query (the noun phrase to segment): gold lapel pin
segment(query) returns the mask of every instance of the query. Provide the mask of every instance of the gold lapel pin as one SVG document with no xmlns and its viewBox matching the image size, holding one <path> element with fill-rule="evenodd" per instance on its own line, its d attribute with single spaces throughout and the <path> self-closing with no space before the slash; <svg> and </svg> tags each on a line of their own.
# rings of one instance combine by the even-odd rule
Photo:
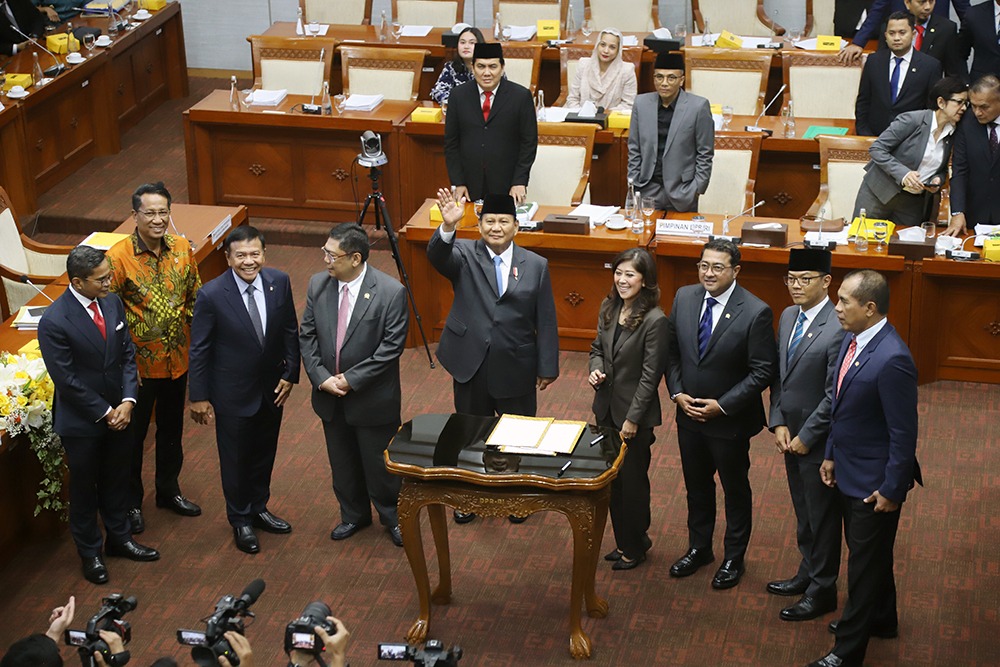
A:
<svg viewBox="0 0 1000 667">
<path fill-rule="evenodd" d="M 807 338 L 811 338 L 813 335 L 812 333 L 808 333 L 807 336 Z"/>
<path fill-rule="evenodd" d="M 730 314 L 728 313 L 726 313 L 725 316 L 726 319 L 730 319 Z"/>
<path fill-rule="evenodd" d="M 855 367 L 859 367 L 859 365 L 860 365 L 858 361 L 854 361 L 856 362 L 854 363 Z"/>
</svg>

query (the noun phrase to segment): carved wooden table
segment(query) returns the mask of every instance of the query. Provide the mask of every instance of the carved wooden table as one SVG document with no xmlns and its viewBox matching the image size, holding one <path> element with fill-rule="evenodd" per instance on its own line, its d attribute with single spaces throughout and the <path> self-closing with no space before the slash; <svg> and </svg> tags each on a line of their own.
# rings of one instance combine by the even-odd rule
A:
<svg viewBox="0 0 1000 667">
<path fill-rule="evenodd" d="M 430 622 L 431 603 L 448 604 L 451 599 L 450 557 L 445 506 L 487 517 L 526 516 L 539 511 L 557 511 L 567 516 L 573 533 L 574 549 L 570 612 L 570 653 L 575 659 L 588 658 L 591 654 L 591 641 L 581 627 L 581 608 L 585 604 L 589 617 L 602 618 L 607 615 L 608 603 L 595 594 L 594 580 L 610 499 L 610 482 L 616 475 L 627 448 L 614 430 L 591 426 L 584 430 L 572 455 L 551 456 L 526 456 L 498 453 L 484 444 L 498 419 L 457 414 L 419 416 L 402 426 L 384 454 L 388 470 L 404 478 L 397 507 L 405 551 L 416 582 L 420 607 L 418 617 L 406 636 L 412 644 L 426 640 Z M 427 506 L 439 567 L 439 582 L 432 594 L 419 523 L 419 510 Z M 572 465 L 560 476 L 559 472 L 568 461 Z"/>
</svg>

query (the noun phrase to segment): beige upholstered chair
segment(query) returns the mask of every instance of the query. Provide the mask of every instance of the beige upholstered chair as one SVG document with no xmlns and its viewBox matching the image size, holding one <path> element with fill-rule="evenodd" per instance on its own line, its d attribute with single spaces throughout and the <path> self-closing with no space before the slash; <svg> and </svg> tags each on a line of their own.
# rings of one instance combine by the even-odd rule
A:
<svg viewBox="0 0 1000 667">
<path fill-rule="evenodd" d="M 649 32 L 660 27 L 658 4 L 657 0 L 584 0 L 585 16 L 593 21 L 596 30 L 608 27 L 614 27 L 624 32 Z"/>
<path fill-rule="evenodd" d="M 372 0 L 299 0 L 299 4 L 302 9 L 306 20 L 314 20 L 324 24 L 365 25 L 370 24 L 372 5 Z"/>
<path fill-rule="evenodd" d="M 504 25 L 516 25 L 520 26 L 535 25 L 538 20 L 560 20 L 560 26 L 564 26 L 568 8 L 569 0 L 493 0 L 493 15 L 500 11 Z"/>
<path fill-rule="evenodd" d="M 772 55 L 768 50 L 764 52 L 745 50 L 719 49 L 708 47 L 690 47 L 685 49 L 685 87 L 689 91 L 707 98 L 711 103 L 732 106 L 736 115 L 758 115 L 764 106 Z"/>
<path fill-rule="evenodd" d="M 533 96 L 537 91 L 543 45 L 539 43 L 528 43 L 508 42 L 503 45 L 503 51 L 505 64 L 504 71 L 507 79 L 515 82 L 529 89 Z"/>
<path fill-rule="evenodd" d="M 724 133 L 720 132 L 715 135 L 715 150 L 711 177 L 707 191 L 699 198 L 698 209 L 699 213 L 728 214 L 734 216 L 753 205 L 754 201 L 754 189 L 762 137 L 760 133 L 748 133 L 740 132 Z"/>
<path fill-rule="evenodd" d="M 429 25 L 441 28 L 450 28 L 455 24 L 463 21 L 465 0 L 392 0 L 392 17 L 402 25 Z"/>
<path fill-rule="evenodd" d="M 842 217 L 849 221 L 853 214 L 856 198 L 865 173 L 864 168 L 870 159 L 869 148 L 876 138 L 851 136 L 847 137 L 820 136 L 818 139 L 820 151 L 820 192 L 807 214 L 829 219 Z"/>
<path fill-rule="evenodd" d="M 784 106 L 790 99 L 794 104 L 794 112 L 797 117 L 818 118 L 855 119 L 855 103 L 862 71 L 862 62 L 851 65 L 839 63 L 836 53 L 783 52 L 783 82 L 787 86 L 784 96 Z"/>
<path fill-rule="evenodd" d="M 834 18 L 835 0 L 806 0 L 806 20 L 803 31 L 803 35 L 835 35 L 834 22 Z"/>
<path fill-rule="evenodd" d="M 549 106 L 563 106 L 569 94 L 570 86 L 576 75 L 576 68 L 580 59 L 591 56 L 593 52 L 593 45 L 577 45 L 572 44 L 560 46 L 560 81 L 561 85 L 559 98 Z M 642 47 L 625 47 L 622 51 L 623 61 L 633 64 L 638 82 L 640 74 Z M 595 32 L 595 37 L 599 33 Z"/>
<path fill-rule="evenodd" d="M 318 95 L 322 93 L 324 80 L 329 82 L 336 42 L 333 38 L 317 37 L 286 37 L 253 35 L 247 38 L 251 45 L 254 81 L 256 87 L 271 90 L 287 89 L 289 94 L 306 95 Z"/>
<path fill-rule="evenodd" d="M 696 27 L 700 31 L 704 31 L 705 19 L 709 20 L 711 32 L 716 33 L 727 30 L 737 35 L 756 36 L 767 36 L 775 33 L 782 35 L 786 30 L 773 22 L 764 9 L 764 0 L 690 0 Z"/>
<path fill-rule="evenodd" d="M 589 202 L 589 174 L 597 125 L 580 123 L 538 123 L 539 136 L 537 154 L 530 173 L 527 200 L 537 202 L 541 205 L 566 206 Z"/>
<path fill-rule="evenodd" d="M 405 49 L 349 46 L 340 45 L 343 88 L 345 95 L 358 94 L 370 95 L 382 94 L 386 100 L 416 101 L 419 91 L 420 77 L 426 51 L 418 49 Z"/>
<path fill-rule="evenodd" d="M 44 285 L 52 282 L 66 272 L 66 259 L 73 246 L 50 245 L 36 242 L 24 235 L 16 218 L 7 192 L 0 186 L 0 297 L 0 314 L 4 320 L 38 294 L 30 285 L 21 282 L 21 276 L 26 276 L 37 285 Z"/>
</svg>

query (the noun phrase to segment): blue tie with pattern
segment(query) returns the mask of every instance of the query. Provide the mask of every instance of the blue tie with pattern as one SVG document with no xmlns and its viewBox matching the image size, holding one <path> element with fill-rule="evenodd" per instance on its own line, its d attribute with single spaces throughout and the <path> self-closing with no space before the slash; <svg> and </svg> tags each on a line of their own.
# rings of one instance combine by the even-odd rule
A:
<svg viewBox="0 0 1000 667">
<path fill-rule="evenodd" d="M 891 99 L 892 104 L 895 104 L 897 99 L 899 86 L 900 70 L 903 59 L 902 57 L 894 57 L 894 65 L 892 70 L 890 79 Z"/>
<path fill-rule="evenodd" d="M 498 296 L 502 296 L 504 292 L 503 285 L 502 258 L 498 255 L 493 258 L 496 275 L 496 283 Z"/>
<path fill-rule="evenodd" d="M 713 297 L 708 297 L 705 301 L 705 309 L 700 321 L 698 332 L 699 354 L 702 358 L 707 348 L 712 332 L 712 308 L 719 302 Z"/>
<path fill-rule="evenodd" d="M 787 353 L 787 361 L 790 362 L 794 355 L 797 348 L 801 342 L 804 332 L 804 327 L 807 319 L 805 313 L 801 309 L 793 331 L 792 337 L 789 343 Z"/>
</svg>

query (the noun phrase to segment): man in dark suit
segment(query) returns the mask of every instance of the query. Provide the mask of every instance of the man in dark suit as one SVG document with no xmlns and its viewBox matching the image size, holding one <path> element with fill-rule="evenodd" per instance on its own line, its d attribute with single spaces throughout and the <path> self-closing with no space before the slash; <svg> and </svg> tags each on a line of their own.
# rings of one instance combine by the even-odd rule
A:
<svg viewBox="0 0 1000 667">
<path fill-rule="evenodd" d="M 771 593 L 784 596 L 802 595 L 795 604 L 781 610 L 779 617 L 787 621 L 803 621 L 816 618 L 837 609 L 836 584 L 840 561 L 840 515 L 836 492 L 822 484 L 819 473 L 829 428 L 832 385 L 836 370 L 836 363 L 844 333 L 837 320 L 833 304 L 828 296 L 832 255 L 826 250 L 794 248 L 790 252 L 785 282 L 794 303 L 781 314 L 777 339 L 779 371 L 771 387 L 770 424 L 778 451 L 783 454 L 789 489 L 797 521 L 796 538 L 801 557 L 797 573 L 789 579 L 770 582 L 766 589 Z"/>
<path fill-rule="evenodd" d="M 868 57 L 863 68 L 856 103 L 856 131 L 858 135 L 875 136 L 880 135 L 898 114 L 926 108 L 930 87 L 941 78 L 941 64 L 935 59 L 913 49 L 914 17 L 907 12 L 896 12 L 889 17 L 885 33 L 888 49 L 875 52 Z"/>
<path fill-rule="evenodd" d="M 367 264 L 370 243 L 364 229 L 350 222 L 332 228 L 323 250 L 327 270 L 311 277 L 300 333 L 300 343 L 305 369 L 313 386 L 312 405 L 323 424 L 335 495 L 340 505 L 341 522 L 332 531 L 331 540 L 344 540 L 372 522 L 369 500 L 374 506 L 394 545 L 403 546 L 396 512 L 401 478 L 387 472 L 382 455 L 400 424 L 401 398 L 399 358 L 405 346 L 408 318 L 405 288 L 396 280 Z"/>
<path fill-rule="evenodd" d="M 521 85 L 503 78 L 504 60 L 501 45 L 496 43 L 476 43 L 473 56 L 473 73 L 476 84 L 460 85 L 454 88 L 449 99 L 449 107 L 445 122 L 444 148 L 447 170 L 457 200 L 467 199 L 478 200 L 489 194 L 510 194 L 517 204 L 524 202 L 531 168 L 536 156 L 538 139 L 536 113 L 530 92 Z"/>
<path fill-rule="evenodd" d="M 45 25 L 47 19 L 53 23 L 59 23 L 58 13 L 51 7 L 35 7 L 30 0 L 0 0 L 0 55 L 14 55 L 30 46 L 30 42 L 22 33 L 37 38 L 43 34 Z"/>
<path fill-rule="evenodd" d="M 977 224 L 1000 225 L 1000 199 L 997 195 L 997 188 L 1000 183 L 1000 97 L 1000 79 L 990 74 L 978 80 L 969 88 L 968 100 L 973 114 L 965 114 L 956 127 L 953 150 L 950 204 L 952 217 L 945 235 L 960 236 Z"/>
<path fill-rule="evenodd" d="M 655 198 L 657 209 L 685 212 L 697 210 L 699 196 L 707 190 L 711 175 L 714 152 L 714 125 L 708 100 L 682 90 L 684 82 L 684 57 L 675 53 L 659 53 L 656 58 L 653 77 L 656 91 L 638 95 L 633 106 L 628 141 L 628 177 L 642 195 Z"/>
<path fill-rule="evenodd" d="M 96 585 L 108 582 L 108 573 L 101 555 L 103 538 L 95 516 L 99 513 L 108 533 L 106 554 L 144 562 L 159 559 L 159 552 L 132 540 L 126 513 L 132 439 L 130 423 L 139 387 L 134 348 L 120 298 L 109 293 L 111 270 L 103 252 L 87 246 L 78 246 L 71 251 L 66 261 L 70 286 L 45 312 L 38 326 L 38 340 L 44 362 L 55 386 L 53 415 L 55 431 L 62 440 L 70 473 L 69 496 L 70 530 L 80 555 L 85 578 Z"/>
<path fill-rule="evenodd" d="M 1000 1 L 986 1 L 970 7 L 961 23 L 958 48 L 959 56 L 966 61 L 971 53 L 973 57 L 969 80 L 973 82 L 986 75 L 1000 75 L 1000 42 L 998 42 L 998 21 L 1000 21 Z"/>
<path fill-rule="evenodd" d="M 455 229 L 465 210 L 448 189 L 439 189 L 437 199 L 444 220 L 428 242 L 427 253 L 431 264 L 453 284 L 454 298 L 437 350 L 437 357 L 453 378 L 455 408 L 457 412 L 485 416 L 507 413 L 534 417 L 537 407 L 536 389 L 542 391 L 558 377 L 559 342 L 555 308 L 547 260 L 513 243 L 517 225 L 513 199 L 507 195 L 486 195 L 479 223 L 480 241 L 455 240 Z M 461 523 L 469 515 L 455 514 Z"/>
<path fill-rule="evenodd" d="M 915 16 L 914 49 L 940 61 L 945 75 L 958 77 L 964 80 L 968 75 L 966 59 L 962 58 L 959 52 L 958 25 L 946 16 L 935 12 L 935 0 L 906 0 L 903 4 L 905 9 Z M 885 37 L 886 24 L 883 23 L 879 37 L 879 49 L 887 48 Z"/>
<path fill-rule="evenodd" d="M 223 245 L 230 270 L 209 282 L 198 292 L 192 324 L 189 370 L 192 419 L 204 425 L 215 421 L 221 474 L 228 519 L 233 528 L 236 547 L 247 553 L 257 553 L 260 545 L 253 527 L 272 533 L 290 533 L 291 525 L 268 511 L 270 484 L 284 404 L 298 379 L 300 362 L 296 314 L 288 275 L 265 266 L 265 239 L 253 226 L 239 226 L 229 233 Z"/>
<path fill-rule="evenodd" d="M 859 270 L 846 275 L 838 293 L 837 316 L 846 333 L 839 353 L 831 409 L 831 425 L 821 472 L 823 482 L 839 491 L 848 550 L 848 600 L 842 619 L 831 626 L 837 637 L 831 653 L 811 663 L 809 667 L 861 667 L 870 637 L 894 637 L 899 634 L 893 571 L 893 551 L 902 505 L 915 481 L 922 483 L 915 455 L 918 428 L 917 401 L 917 372 L 910 352 L 886 317 L 889 307 L 889 286 L 884 276 L 872 270 Z"/>
<path fill-rule="evenodd" d="M 857 0 L 836 0 L 835 21 L 836 35 L 847 36 L 853 35 L 853 40 L 838 55 L 843 62 L 854 62 L 860 57 L 869 41 L 878 37 L 880 41 L 880 49 L 884 46 L 883 38 L 878 36 L 880 29 L 884 32 L 887 17 L 894 12 L 908 11 L 917 17 L 918 40 L 939 37 L 933 34 L 942 30 L 949 30 L 947 24 L 956 25 L 950 19 L 950 4 L 954 5 L 959 21 L 963 18 L 969 7 L 969 0 L 940 0 L 874 0 L 874 2 L 865 2 Z M 869 5 L 864 23 L 856 31 L 854 30 L 865 4 Z M 916 48 L 932 55 L 918 43 Z M 853 15 L 853 23 L 848 22 Z M 845 6 L 842 12 L 841 5 Z M 964 68 L 964 62 L 960 65 Z"/>
<path fill-rule="evenodd" d="M 714 560 L 712 541 L 716 516 L 716 494 L 714 476 L 717 471 L 725 493 L 726 526 L 724 559 L 711 583 L 716 590 L 737 586 L 744 571 L 744 558 L 752 528 L 752 493 L 748 477 L 750 439 L 766 425 L 761 392 L 769 386 L 777 370 L 777 356 L 770 307 L 736 283 L 741 252 L 733 242 L 715 239 L 704 245 L 698 267 L 700 284 L 681 287 L 677 292 L 668 320 L 668 357 L 666 380 L 670 397 L 677 405 L 676 417 L 680 452 L 687 494 L 689 549 L 669 570 L 672 577 L 686 577 Z"/>
</svg>

